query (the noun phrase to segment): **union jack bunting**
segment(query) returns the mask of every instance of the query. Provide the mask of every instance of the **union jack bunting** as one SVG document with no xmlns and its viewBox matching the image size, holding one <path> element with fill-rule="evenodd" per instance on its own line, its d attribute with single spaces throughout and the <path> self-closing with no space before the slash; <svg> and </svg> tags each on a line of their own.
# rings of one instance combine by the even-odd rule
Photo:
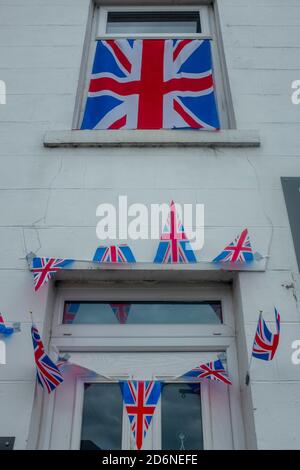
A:
<svg viewBox="0 0 300 470">
<path fill-rule="evenodd" d="M 77 314 L 80 307 L 80 303 L 68 302 L 66 302 L 64 307 L 64 311 L 63 318 L 65 324 L 73 324 L 75 320 Z"/>
<path fill-rule="evenodd" d="M 265 361 L 269 361 L 273 359 L 279 344 L 280 330 L 280 316 L 279 312 L 275 309 L 275 316 L 276 328 L 277 332 L 273 333 L 269 330 L 263 318 L 262 313 L 260 313 L 256 332 L 253 345 L 252 356 Z"/>
<path fill-rule="evenodd" d="M 82 123 L 81 129 L 179 129 L 190 128 L 215 131 L 220 128 L 215 98 L 210 40 L 144 39 L 120 39 L 118 40 L 99 40 L 97 43 L 85 111 Z"/>
<path fill-rule="evenodd" d="M 135 439 L 137 449 L 142 449 L 143 441 L 147 433 L 159 399 L 161 391 L 161 383 L 157 381 L 126 381 L 120 383 L 124 402 L 128 415 L 132 432 Z"/>
<path fill-rule="evenodd" d="M 193 263 L 197 262 L 195 255 L 186 236 L 183 225 L 177 213 L 176 204 L 172 201 L 170 206 L 170 210 L 166 225 L 163 230 L 155 258 L 153 263 Z"/>
<path fill-rule="evenodd" d="M 38 383 L 50 394 L 59 385 L 63 382 L 63 378 L 61 373 L 57 366 L 44 351 L 44 347 L 39 334 L 37 327 L 33 323 L 31 330 L 35 361 L 37 369 L 37 375 Z"/>
<path fill-rule="evenodd" d="M 222 382 L 228 385 L 232 384 L 228 377 L 227 371 L 225 369 L 220 359 L 206 364 L 202 364 L 184 374 L 181 378 L 186 379 L 190 379 L 194 381 L 205 379 Z"/>
<path fill-rule="evenodd" d="M 130 312 L 131 304 L 125 303 L 114 303 L 110 305 L 117 319 L 120 324 L 126 324 L 129 313 Z"/>
<path fill-rule="evenodd" d="M 6 326 L 2 315 L 0 313 L 0 334 L 5 336 L 9 336 L 13 334 L 14 332 L 14 328 Z"/>
<path fill-rule="evenodd" d="M 132 252 L 128 245 L 112 245 L 107 247 L 103 246 L 98 247 L 96 251 L 94 256 L 93 261 L 99 263 L 110 263 L 114 264 L 121 263 L 135 263 L 136 261 Z"/>
<path fill-rule="evenodd" d="M 53 277 L 58 270 L 63 269 L 68 265 L 74 261 L 70 259 L 47 258 L 43 258 L 35 257 L 32 261 L 32 270 L 34 277 L 34 281 L 35 291 L 37 291 Z"/>
<path fill-rule="evenodd" d="M 212 262 L 219 263 L 250 263 L 254 259 L 248 231 L 247 229 L 244 229 L 240 235 L 236 237 L 234 241 L 228 244 L 224 249 Z"/>
</svg>

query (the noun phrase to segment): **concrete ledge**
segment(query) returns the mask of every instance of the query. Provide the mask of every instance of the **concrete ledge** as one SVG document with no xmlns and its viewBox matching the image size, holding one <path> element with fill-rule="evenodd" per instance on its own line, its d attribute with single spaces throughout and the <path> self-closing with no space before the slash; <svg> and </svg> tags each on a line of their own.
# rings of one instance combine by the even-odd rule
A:
<svg viewBox="0 0 300 470">
<path fill-rule="evenodd" d="M 44 137 L 44 146 L 53 148 L 56 147 L 158 147 L 256 147 L 260 146 L 260 139 L 258 131 L 252 130 L 223 130 L 215 132 L 214 131 L 170 130 L 160 130 L 156 131 L 148 130 L 143 131 L 137 130 L 72 130 L 70 131 L 48 131 Z"/>
</svg>

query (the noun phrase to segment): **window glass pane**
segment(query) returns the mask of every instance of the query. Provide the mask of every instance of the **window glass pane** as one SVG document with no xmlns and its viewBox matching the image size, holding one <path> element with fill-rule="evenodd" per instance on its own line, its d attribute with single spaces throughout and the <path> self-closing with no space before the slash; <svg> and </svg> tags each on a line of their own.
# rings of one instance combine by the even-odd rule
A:
<svg viewBox="0 0 300 470">
<path fill-rule="evenodd" d="M 202 418 L 201 409 L 201 403 L 200 384 L 191 384 L 182 383 L 178 384 L 166 384 L 163 386 L 161 399 L 162 441 L 162 450 L 203 450 L 203 444 Z"/>
<path fill-rule="evenodd" d="M 186 324 L 218 324 L 222 323 L 222 316 L 221 303 L 217 301 L 193 302 L 127 302 L 117 301 L 109 303 L 105 302 L 78 302 L 66 301 L 64 307 L 63 323 L 66 324 Z"/>
<path fill-rule="evenodd" d="M 126 13 L 110 12 L 108 15 L 106 32 L 110 34 L 120 34 L 124 33 L 128 34 L 143 33 L 201 33 L 199 12 L 134 12 Z"/>
<path fill-rule="evenodd" d="M 81 450 L 110 450 L 121 450 L 122 444 L 122 424 L 123 402 L 119 384 L 85 384 L 83 412 L 81 439 Z"/>
<path fill-rule="evenodd" d="M 299 272 L 300 270 L 300 177 L 284 177 L 281 178 L 284 194 L 289 220 L 290 225 L 297 259 Z"/>
</svg>

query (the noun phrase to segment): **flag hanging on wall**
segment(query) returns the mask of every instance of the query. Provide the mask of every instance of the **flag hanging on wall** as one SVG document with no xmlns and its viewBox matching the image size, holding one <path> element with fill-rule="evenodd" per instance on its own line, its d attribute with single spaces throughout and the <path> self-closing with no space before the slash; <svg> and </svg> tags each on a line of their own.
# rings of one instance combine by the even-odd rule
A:
<svg viewBox="0 0 300 470">
<path fill-rule="evenodd" d="M 130 312 L 131 304 L 125 303 L 112 303 L 110 305 L 117 319 L 120 324 L 126 324 L 129 313 Z"/>
<path fill-rule="evenodd" d="M 234 241 L 228 244 L 224 249 L 213 261 L 215 263 L 233 263 L 231 264 L 240 263 L 250 263 L 254 259 L 248 231 L 247 229 L 244 229 L 240 235 L 236 237 Z"/>
<path fill-rule="evenodd" d="M 53 277 L 58 270 L 65 269 L 68 265 L 74 261 L 70 259 L 48 258 L 43 258 L 35 257 L 32 261 L 32 270 L 34 277 L 34 281 L 35 291 L 37 291 Z"/>
<path fill-rule="evenodd" d="M 59 369 L 45 352 L 44 347 L 37 328 L 33 323 L 31 330 L 35 361 L 37 370 L 37 375 L 38 383 L 49 393 L 56 389 L 63 381 L 62 375 Z"/>
<path fill-rule="evenodd" d="M 262 313 L 260 313 L 256 332 L 253 345 L 252 356 L 265 361 L 269 361 L 273 359 L 276 352 L 279 344 L 280 332 L 280 314 L 275 307 L 275 313 L 276 333 L 272 333 L 267 326 L 263 318 Z"/>
<path fill-rule="evenodd" d="M 161 382 L 155 381 L 126 381 L 120 383 L 124 402 L 129 419 L 132 433 L 133 433 L 135 440 L 137 449 L 141 449 L 143 444 L 143 440 L 145 437 L 149 428 L 153 416 L 161 393 Z"/>
<path fill-rule="evenodd" d="M 14 328 L 12 327 L 7 327 L 5 324 L 3 316 L 0 313 L 0 334 L 6 336 L 11 336 L 14 332 Z"/>
<path fill-rule="evenodd" d="M 194 252 L 191 247 L 190 243 L 185 233 L 184 228 L 176 209 L 176 205 L 172 200 L 170 207 L 169 215 L 161 237 L 155 258 L 153 263 L 196 263 L 197 261 Z"/>
<path fill-rule="evenodd" d="M 165 40 L 161 39 L 124 39 L 114 40 L 97 40 L 94 60 L 85 109 L 81 129 L 181 129 L 190 128 L 215 131 L 220 128 L 216 104 L 212 67 L 212 60 L 210 40 L 174 39 Z"/>
<path fill-rule="evenodd" d="M 202 364 L 189 371 L 184 374 L 181 378 L 185 379 L 189 379 L 195 381 L 205 379 L 222 382 L 228 385 L 232 384 L 228 377 L 227 372 L 223 365 L 221 360 L 220 359 L 204 364 Z"/>
<path fill-rule="evenodd" d="M 96 251 L 94 256 L 93 261 L 99 263 L 110 263 L 114 264 L 121 263 L 135 263 L 136 261 L 132 252 L 128 245 L 113 245 L 109 246 L 102 246 L 98 247 Z"/>
</svg>

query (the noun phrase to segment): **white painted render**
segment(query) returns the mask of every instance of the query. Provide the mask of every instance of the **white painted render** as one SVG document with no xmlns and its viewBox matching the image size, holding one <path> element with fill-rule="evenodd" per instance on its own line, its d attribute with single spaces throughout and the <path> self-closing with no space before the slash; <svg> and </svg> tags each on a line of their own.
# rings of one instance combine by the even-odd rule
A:
<svg viewBox="0 0 300 470">
<path fill-rule="evenodd" d="M 299 274 L 280 180 L 281 176 L 300 176 L 300 107 L 291 103 L 291 82 L 300 78 L 300 3 L 295 0 L 216 0 L 237 130 L 250 140 L 259 134 L 260 146 L 206 147 L 201 145 L 185 147 L 104 147 L 44 147 L 44 134 L 61 135 L 71 130 L 90 4 L 89 0 L 0 0 L 0 79 L 6 83 L 6 104 L 0 107 L 0 310 L 10 323 L 21 322 L 21 332 L 6 340 L 8 365 L 0 366 L 0 436 L 16 436 L 15 449 L 36 447 L 40 409 L 35 398 L 35 373 L 30 332 L 29 309 L 48 343 L 56 293 L 54 284 L 35 293 L 25 257 L 31 251 L 39 255 L 90 260 L 99 242 L 96 237 L 96 206 L 102 202 L 117 203 L 118 194 L 128 194 L 128 202 L 156 203 L 172 201 L 205 204 L 205 247 L 198 255 L 200 261 L 209 260 L 244 227 L 248 227 L 254 250 L 266 256 L 262 272 L 237 272 L 231 275 L 238 361 L 244 427 L 247 447 L 262 449 L 300 449 L 300 367 L 291 363 L 292 341 L 300 338 Z M 273 305 L 281 312 L 282 323 L 280 347 L 273 362 L 253 361 L 250 386 L 245 387 L 245 377 L 259 310 L 264 310 L 266 320 L 273 320 Z M 153 259 L 156 241 L 138 241 L 131 243 L 137 258 L 146 263 Z M 191 276 L 182 270 L 169 278 L 182 283 Z M 199 282 L 210 281 L 213 274 L 200 271 Z M 150 277 L 146 269 L 134 274 L 137 280 Z M 177 4 L 198 4 L 202 3 L 182 0 Z M 84 270 L 83 279 L 89 279 L 88 270 Z M 220 273 L 220 280 L 229 280 Z M 165 269 L 164 280 L 169 280 Z"/>
</svg>

